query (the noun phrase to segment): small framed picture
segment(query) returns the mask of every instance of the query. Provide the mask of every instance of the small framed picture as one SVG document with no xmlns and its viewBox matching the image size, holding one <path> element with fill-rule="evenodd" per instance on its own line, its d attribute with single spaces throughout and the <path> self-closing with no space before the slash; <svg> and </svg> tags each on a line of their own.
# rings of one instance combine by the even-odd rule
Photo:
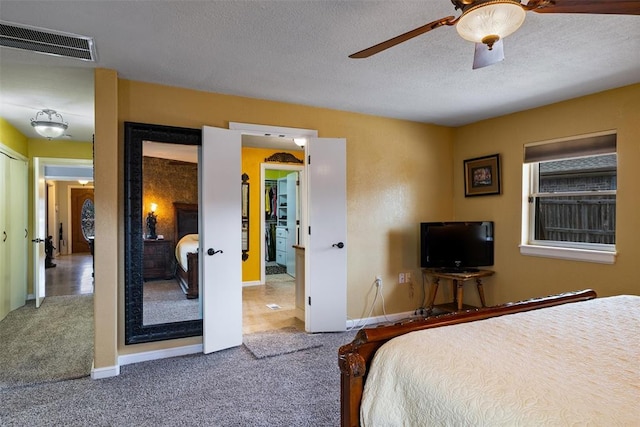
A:
<svg viewBox="0 0 640 427">
<path fill-rule="evenodd" d="M 494 155 L 464 160 L 464 169 L 465 197 L 500 194 L 501 189 L 500 182 L 500 168 L 499 153 Z"/>
</svg>

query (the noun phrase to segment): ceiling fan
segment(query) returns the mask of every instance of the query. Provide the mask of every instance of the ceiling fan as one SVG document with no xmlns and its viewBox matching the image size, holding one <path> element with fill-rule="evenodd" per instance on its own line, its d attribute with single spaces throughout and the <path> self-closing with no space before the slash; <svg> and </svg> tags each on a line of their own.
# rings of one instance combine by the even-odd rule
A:
<svg viewBox="0 0 640 427">
<path fill-rule="evenodd" d="M 525 4 L 519 0 L 451 0 L 456 10 L 462 10 L 460 17 L 447 16 L 348 56 L 355 59 L 366 58 L 442 26 L 455 26 L 460 36 L 465 39 L 476 43 L 473 69 L 491 65 L 504 59 L 502 40 L 517 30 L 524 21 L 526 12 L 531 11 L 539 13 L 571 13 L 640 15 L 640 1 L 636 0 L 529 0 Z"/>
</svg>

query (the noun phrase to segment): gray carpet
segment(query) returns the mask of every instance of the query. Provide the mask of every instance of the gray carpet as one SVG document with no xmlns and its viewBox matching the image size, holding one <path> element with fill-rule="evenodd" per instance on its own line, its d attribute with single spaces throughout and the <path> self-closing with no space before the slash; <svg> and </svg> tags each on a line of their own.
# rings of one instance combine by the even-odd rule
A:
<svg viewBox="0 0 640 427">
<path fill-rule="evenodd" d="M 143 324 L 147 325 L 199 319 L 201 318 L 200 311 L 200 304 L 199 299 L 187 299 L 176 279 L 170 279 L 168 280 L 154 280 L 145 282 L 143 288 Z"/>
<path fill-rule="evenodd" d="M 318 335 L 308 334 L 293 327 L 289 327 L 273 331 L 261 332 L 244 335 L 243 340 L 244 345 L 248 348 L 255 357 L 259 359 L 267 357 L 272 357 L 318 347 L 322 346 L 322 337 Z"/>
<path fill-rule="evenodd" d="M 90 374 L 93 358 L 93 295 L 80 295 L 76 296 L 56 296 L 46 298 L 40 308 L 36 310 L 34 301 L 30 301 L 24 306 L 11 312 L 0 323 L 0 391 L 41 383 L 84 377 Z"/>
<path fill-rule="evenodd" d="M 39 385 L 6 393 L 0 392 L 0 424 L 8 426 L 170 426 L 182 425 L 187 426 L 338 426 L 340 385 L 337 353 L 338 347 L 354 339 L 354 332 L 314 335 L 321 339 L 322 346 L 275 357 L 257 359 L 243 346 L 207 355 L 201 354 L 123 366 L 120 376 L 102 380 L 80 379 Z"/>
</svg>

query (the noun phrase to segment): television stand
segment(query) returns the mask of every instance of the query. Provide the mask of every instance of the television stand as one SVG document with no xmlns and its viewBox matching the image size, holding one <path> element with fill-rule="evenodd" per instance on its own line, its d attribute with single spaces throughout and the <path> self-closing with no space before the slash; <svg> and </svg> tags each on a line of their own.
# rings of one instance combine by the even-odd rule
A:
<svg viewBox="0 0 640 427">
<path fill-rule="evenodd" d="M 432 313 L 440 279 L 447 279 L 452 281 L 452 290 L 454 299 L 453 303 L 441 305 L 437 307 L 450 311 L 461 311 L 464 309 L 473 309 L 478 307 L 467 306 L 463 305 L 463 285 L 465 281 L 471 280 L 475 280 L 482 307 L 486 307 L 483 289 L 482 278 L 493 275 L 495 271 L 483 269 L 472 269 L 463 270 L 447 269 L 436 268 L 436 269 L 422 269 L 423 279 L 423 284 L 428 282 L 427 278 L 430 276 L 433 281 L 432 285 L 429 290 L 429 294 L 427 304 L 427 313 Z"/>
<path fill-rule="evenodd" d="M 438 268 L 437 270 L 442 273 L 454 273 L 459 274 L 472 273 L 476 273 L 480 271 L 478 268 L 457 268 L 453 267 L 449 268 L 448 267 Z"/>
</svg>

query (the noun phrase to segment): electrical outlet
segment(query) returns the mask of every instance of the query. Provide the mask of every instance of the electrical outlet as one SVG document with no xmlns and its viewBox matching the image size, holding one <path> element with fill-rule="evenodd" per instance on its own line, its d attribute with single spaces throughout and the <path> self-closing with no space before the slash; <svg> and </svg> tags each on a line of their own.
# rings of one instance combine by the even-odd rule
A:
<svg viewBox="0 0 640 427">
<path fill-rule="evenodd" d="M 377 287 L 381 287 L 382 285 L 382 280 L 381 275 L 380 277 L 379 275 L 375 277 L 375 283 Z"/>
<path fill-rule="evenodd" d="M 399 273 L 398 282 L 400 284 L 404 284 L 405 282 L 405 273 Z"/>
</svg>

